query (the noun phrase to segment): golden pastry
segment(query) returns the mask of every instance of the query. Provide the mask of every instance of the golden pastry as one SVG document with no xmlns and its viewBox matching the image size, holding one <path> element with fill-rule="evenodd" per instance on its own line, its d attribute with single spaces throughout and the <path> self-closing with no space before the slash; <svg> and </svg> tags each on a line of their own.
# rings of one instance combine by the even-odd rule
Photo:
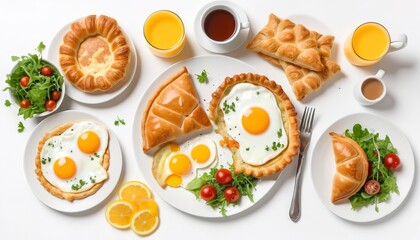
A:
<svg viewBox="0 0 420 240">
<path fill-rule="evenodd" d="M 59 49 L 59 62 L 66 78 L 68 80 L 79 89 L 85 92 L 106 91 L 122 80 L 125 76 L 130 62 L 131 51 L 126 38 L 115 19 L 103 15 L 99 16 L 93 15 L 85 17 L 82 21 L 72 23 L 69 30 L 65 35 Z"/>
<path fill-rule="evenodd" d="M 158 87 L 148 102 L 147 106 L 144 111 L 142 121 L 142 131 L 143 151 L 146 153 L 155 147 L 174 140 L 189 133 L 199 130 L 210 128 L 211 124 L 209 118 L 200 103 L 198 95 L 186 67 L 183 67 L 180 71 L 170 77 L 162 84 Z"/>
</svg>

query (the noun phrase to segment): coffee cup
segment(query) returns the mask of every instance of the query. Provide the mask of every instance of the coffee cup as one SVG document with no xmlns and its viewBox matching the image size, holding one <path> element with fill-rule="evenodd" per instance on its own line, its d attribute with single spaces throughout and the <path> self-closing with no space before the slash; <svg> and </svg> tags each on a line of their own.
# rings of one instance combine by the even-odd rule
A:
<svg viewBox="0 0 420 240">
<path fill-rule="evenodd" d="M 408 40 L 407 35 L 403 34 L 392 35 L 392 37 L 386 28 L 381 24 L 374 22 L 366 22 L 357 27 L 346 40 L 344 46 L 344 51 L 347 58 L 353 65 L 360 66 L 369 66 L 377 63 L 389 52 L 400 50 L 406 46 Z"/>
<path fill-rule="evenodd" d="M 220 45 L 225 45 L 234 41 L 238 36 L 240 31 L 250 27 L 250 22 L 241 22 L 238 14 L 236 10 L 226 5 L 221 4 L 211 6 L 205 10 L 201 16 L 200 20 L 201 24 L 201 28 L 207 40 L 215 44 Z"/>
<path fill-rule="evenodd" d="M 354 89 L 354 95 L 357 101 L 362 105 L 369 106 L 377 103 L 381 101 L 385 97 L 387 89 L 385 84 L 382 80 L 386 72 L 381 69 L 374 75 L 366 77 L 357 83 Z"/>
</svg>

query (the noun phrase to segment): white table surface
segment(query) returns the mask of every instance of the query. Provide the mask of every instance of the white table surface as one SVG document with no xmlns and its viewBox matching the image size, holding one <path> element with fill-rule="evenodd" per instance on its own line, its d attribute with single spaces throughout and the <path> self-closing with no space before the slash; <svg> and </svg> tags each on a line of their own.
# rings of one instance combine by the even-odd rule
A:
<svg viewBox="0 0 420 240">
<path fill-rule="evenodd" d="M 343 71 L 320 91 L 302 102 L 296 101 L 282 71 L 272 66 L 245 48 L 246 43 L 237 50 L 227 55 L 251 64 L 262 74 L 279 81 L 293 101 L 300 117 L 306 104 L 317 108 L 317 113 L 313 135 L 313 143 L 317 140 L 324 129 L 337 119 L 350 113 L 367 112 L 381 115 L 400 127 L 412 145 L 418 173 L 417 157 L 420 147 L 420 116 L 418 108 L 420 83 L 420 50 L 420 1 L 366 0 L 340 1 L 328 0 L 236 1 L 246 12 L 251 23 L 251 32 L 247 42 L 264 26 L 270 13 L 304 22 L 314 30 L 327 31 L 335 36 L 334 55 Z M 36 1 L 0 0 L 0 21 L 1 41 L 0 74 L 4 78 L 13 66 L 10 56 L 26 54 L 33 51 L 41 39 L 47 46 L 56 32 L 64 25 L 77 18 L 92 14 L 106 14 L 117 19 L 132 39 L 137 49 L 139 64 L 134 83 L 122 96 L 108 103 L 99 105 L 84 105 L 67 98 L 59 110 L 76 109 L 93 113 L 102 119 L 117 135 L 122 147 L 124 164 L 123 171 L 118 187 L 127 180 L 144 180 L 135 162 L 131 135 L 135 111 L 143 92 L 153 79 L 172 64 L 190 57 L 210 54 L 197 43 L 193 28 L 194 15 L 209 0 L 143 1 L 110 0 Z M 402 206 L 393 214 L 377 222 L 360 224 L 343 220 L 332 213 L 322 204 L 315 191 L 311 181 L 310 164 L 314 143 L 309 147 L 304 170 L 302 193 L 302 217 L 298 223 L 291 222 L 288 215 L 293 187 L 295 163 L 286 169 L 280 179 L 281 183 L 262 204 L 238 217 L 212 220 L 198 218 L 181 212 L 156 197 L 160 210 L 161 223 L 159 228 L 149 239 L 239 239 L 319 239 L 323 237 L 327 239 L 395 239 L 406 235 L 410 239 L 420 239 L 418 224 L 420 209 L 418 202 L 420 195 L 416 175 L 411 192 Z M 28 138 L 40 119 L 25 120 L 26 131 L 17 133 L 17 123 L 22 120 L 15 109 L 5 107 L 4 102 L 8 97 L 8 92 L 1 92 L 0 97 L 0 144 L 2 154 L 0 180 L 0 239 L 134 239 L 138 237 L 131 231 L 121 231 L 114 228 L 105 221 L 104 211 L 107 203 L 116 198 L 115 192 L 99 206 L 82 214 L 65 214 L 51 209 L 43 204 L 33 195 L 25 178 L 23 168 L 23 150 Z M 391 33 L 407 33 L 409 40 L 408 47 L 398 52 L 387 55 L 384 60 L 372 67 L 360 68 L 348 63 L 342 51 L 344 40 L 354 27 L 365 21 L 378 21 L 387 27 Z M 152 12 L 159 9 L 169 9 L 179 14 L 185 24 L 188 43 L 180 55 L 171 59 L 158 58 L 149 51 L 142 33 L 142 28 L 145 18 Z M 352 97 L 352 88 L 357 81 L 367 75 L 375 73 L 380 67 L 387 72 L 385 79 L 388 89 L 388 94 L 382 103 L 371 107 L 362 107 Z M 117 116 L 126 120 L 127 125 L 117 127 L 112 124 Z M 0 89 L 7 86 L 1 80 Z"/>
</svg>

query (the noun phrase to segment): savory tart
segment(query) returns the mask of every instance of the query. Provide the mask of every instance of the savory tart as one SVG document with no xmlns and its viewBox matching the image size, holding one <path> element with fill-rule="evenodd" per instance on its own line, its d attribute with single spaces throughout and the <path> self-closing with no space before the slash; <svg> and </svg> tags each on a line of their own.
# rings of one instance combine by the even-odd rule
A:
<svg viewBox="0 0 420 240">
<path fill-rule="evenodd" d="M 211 123 L 205 111 L 200 103 L 198 95 L 186 67 L 182 67 L 180 71 L 171 76 L 162 84 L 157 88 L 149 100 L 142 117 L 142 133 L 143 151 L 146 153 L 153 148 L 168 142 L 173 141 L 180 137 L 199 130 L 206 129 L 211 127 Z"/>
<path fill-rule="evenodd" d="M 110 162 L 110 152 L 108 148 L 109 139 L 109 135 L 106 127 L 92 121 L 82 121 L 80 122 L 69 122 L 59 126 L 46 133 L 39 142 L 35 162 L 36 169 L 35 170 L 37 177 L 43 187 L 54 196 L 71 201 L 87 197 L 97 192 L 108 178 L 108 170 Z"/>
<path fill-rule="evenodd" d="M 294 106 L 280 85 L 278 85 L 264 76 L 250 73 L 246 74 L 244 73 L 231 77 L 227 77 L 224 81 L 212 95 L 212 99 L 209 106 L 209 111 L 210 119 L 216 124 L 217 128 L 216 132 L 223 136 L 223 143 L 227 145 L 232 154 L 235 173 L 242 173 L 259 177 L 270 175 L 280 171 L 292 162 L 292 158 L 297 154 L 300 143 L 296 112 Z"/>
<path fill-rule="evenodd" d="M 359 191 L 363 186 L 367 178 L 369 165 L 366 154 L 360 146 L 353 139 L 331 132 L 330 135 L 333 147 L 336 165 L 336 172 L 333 179 L 331 197 L 331 202 L 335 204 L 347 199 Z"/>
<path fill-rule="evenodd" d="M 65 35 L 59 49 L 59 62 L 66 78 L 77 88 L 85 92 L 104 91 L 108 90 L 119 82 L 125 77 L 130 61 L 131 51 L 126 38 L 115 19 L 103 15 L 99 16 L 91 15 L 78 22 L 72 23 L 69 30 Z"/>
</svg>

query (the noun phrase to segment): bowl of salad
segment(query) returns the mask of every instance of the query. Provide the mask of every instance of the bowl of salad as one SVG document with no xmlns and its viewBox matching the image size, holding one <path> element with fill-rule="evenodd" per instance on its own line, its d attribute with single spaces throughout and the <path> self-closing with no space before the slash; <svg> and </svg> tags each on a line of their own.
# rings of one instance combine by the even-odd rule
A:
<svg viewBox="0 0 420 240">
<path fill-rule="evenodd" d="M 46 46 L 41 42 L 37 48 L 38 53 L 19 57 L 12 56 L 12 61 L 17 62 L 10 74 L 7 75 L 6 83 L 9 85 L 4 89 L 9 91 L 10 95 L 10 99 L 19 110 L 17 115 L 22 115 L 24 119 L 35 117 L 43 117 L 52 113 L 58 109 L 64 99 L 65 89 L 64 79 L 57 68 L 50 62 L 42 58 L 42 52 Z"/>
</svg>

